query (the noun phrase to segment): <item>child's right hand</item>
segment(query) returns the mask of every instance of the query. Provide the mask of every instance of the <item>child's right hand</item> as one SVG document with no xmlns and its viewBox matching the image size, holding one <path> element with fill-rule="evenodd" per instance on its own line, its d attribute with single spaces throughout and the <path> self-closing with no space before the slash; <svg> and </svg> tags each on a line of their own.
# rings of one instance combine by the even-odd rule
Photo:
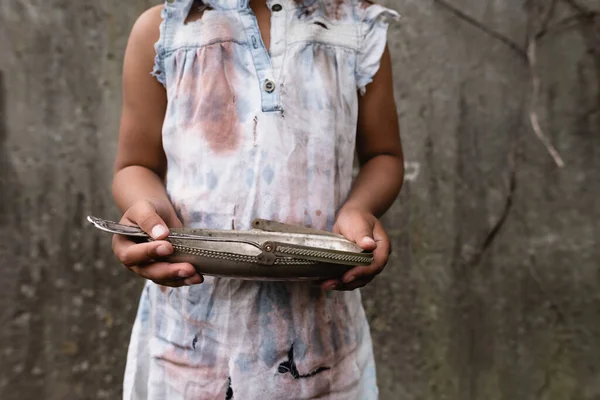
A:
<svg viewBox="0 0 600 400">
<path fill-rule="evenodd" d="M 188 263 L 172 263 L 160 261 L 174 252 L 173 246 L 169 242 L 164 240 L 169 235 L 168 226 L 175 228 L 182 226 L 170 204 L 166 205 L 162 204 L 158 206 L 147 199 L 136 203 L 127 210 L 120 222 L 121 224 L 138 226 L 152 237 L 155 241 L 139 244 L 122 235 L 113 235 L 113 251 L 122 264 L 141 277 L 150 280 L 159 285 L 174 287 L 188 286 L 203 283 L 202 275 L 197 274 L 193 266 Z"/>
</svg>

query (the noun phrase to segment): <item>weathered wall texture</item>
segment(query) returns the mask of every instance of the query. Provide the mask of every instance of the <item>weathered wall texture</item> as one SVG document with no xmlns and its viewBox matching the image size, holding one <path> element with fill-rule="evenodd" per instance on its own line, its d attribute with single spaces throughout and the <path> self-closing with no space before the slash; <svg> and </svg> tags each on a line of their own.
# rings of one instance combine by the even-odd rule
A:
<svg viewBox="0 0 600 400">
<path fill-rule="evenodd" d="M 475 0 L 386 0 L 405 16 L 389 35 L 395 62 L 396 91 L 408 164 L 408 182 L 395 208 L 384 219 L 395 240 L 395 252 L 386 275 L 364 291 L 364 301 L 372 322 L 383 399 L 514 400 L 600 399 L 600 223 L 600 0 L 479 1 Z M 0 294 L 0 399 L 118 399 L 126 346 L 141 283 L 116 264 L 110 252 L 108 237 L 94 233 L 83 221 L 87 213 L 117 218 L 109 192 L 119 115 L 121 60 L 128 32 L 135 17 L 153 1 L 3 0 L 0 4 L 0 248 L 3 289 Z M 544 134 L 552 142 L 567 166 L 559 169 L 529 125 L 532 83 L 528 43 L 535 43 L 537 71 L 541 86 L 536 108 Z"/>
</svg>

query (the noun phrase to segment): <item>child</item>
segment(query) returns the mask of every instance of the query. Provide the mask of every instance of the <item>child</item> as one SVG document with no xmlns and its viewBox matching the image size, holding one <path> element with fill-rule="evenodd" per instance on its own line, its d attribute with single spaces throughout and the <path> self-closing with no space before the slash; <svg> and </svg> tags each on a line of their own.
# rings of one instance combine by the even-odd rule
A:
<svg viewBox="0 0 600 400">
<path fill-rule="evenodd" d="M 113 190 L 117 205 L 125 212 L 121 223 L 138 225 L 158 240 L 138 245 L 122 237 L 114 237 L 113 250 L 123 264 L 147 281 L 130 342 L 124 386 L 124 399 L 349 399 L 367 400 L 378 398 L 371 338 L 358 290 L 382 271 L 388 259 L 391 244 L 378 218 L 394 202 L 403 181 L 403 161 L 393 94 L 390 59 L 386 46 L 387 21 L 398 14 L 367 0 L 205 0 L 173 0 L 144 12 L 133 28 L 125 57 L 123 79 L 123 113 Z M 372 266 L 354 268 L 338 280 L 324 282 L 321 288 L 310 283 L 260 282 L 199 276 L 191 265 L 163 262 L 174 249 L 165 239 L 168 227 L 200 227 L 220 229 L 248 229 L 254 217 L 336 231 L 376 255 Z M 353 162 L 355 147 L 362 168 L 352 185 Z"/>
</svg>

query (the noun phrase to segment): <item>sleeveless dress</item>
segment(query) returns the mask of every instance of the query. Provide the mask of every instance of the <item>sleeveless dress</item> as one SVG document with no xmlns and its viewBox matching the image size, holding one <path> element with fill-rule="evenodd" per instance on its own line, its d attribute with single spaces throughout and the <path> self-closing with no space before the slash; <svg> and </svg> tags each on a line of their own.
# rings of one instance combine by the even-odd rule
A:
<svg viewBox="0 0 600 400">
<path fill-rule="evenodd" d="M 359 95 L 377 72 L 386 43 L 388 22 L 399 15 L 367 0 L 268 0 L 268 7 L 272 10 L 271 49 L 265 49 L 255 17 L 246 0 L 205 0 L 207 9 L 198 21 L 186 22 L 187 14 L 200 3 L 190 0 L 170 0 L 164 5 L 160 39 L 156 44 L 156 65 L 152 73 L 165 87 L 169 98 L 161 137 L 168 161 L 167 188 L 170 199 L 185 226 L 224 229 L 248 229 L 254 217 L 331 230 L 336 213 L 351 189 Z M 129 347 L 124 383 L 124 399 L 202 399 L 350 399 L 369 400 L 378 398 L 372 342 L 359 291 L 325 293 L 310 283 L 260 282 L 206 277 L 202 285 L 173 289 L 149 283 L 144 288 Z"/>
</svg>

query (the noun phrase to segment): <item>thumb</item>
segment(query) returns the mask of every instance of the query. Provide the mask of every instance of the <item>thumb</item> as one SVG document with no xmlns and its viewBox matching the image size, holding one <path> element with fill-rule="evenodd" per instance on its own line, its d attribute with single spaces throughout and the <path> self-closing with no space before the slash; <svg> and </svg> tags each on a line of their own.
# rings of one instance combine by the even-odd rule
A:
<svg viewBox="0 0 600 400">
<path fill-rule="evenodd" d="M 356 223 L 351 229 L 347 238 L 353 241 L 357 244 L 364 250 L 371 251 L 376 248 L 376 243 L 373 237 L 373 230 L 366 221 L 361 221 L 360 223 Z"/>
<path fill-rule="evenodd" d="M 149 234 L 153 239 L 157 240 L 166 238 L 169 233 L 167 226 L 164 221 L 158 213 L 154 204 L 147 200 L 142 200 L 135 204 L 129 209 L 125 213 L 124 217 L 140 227 L 145 232 Z"/>
<path fill-rule="evenodd" d="M 367 250 L 369 251 L 374 250 L 377 246 L 375 241 L 372 236 L 372 232 L 367 234 L 366 233 L 357 237 L 359 238 L 356 242 L 363 250 Z"/>
</svg>

